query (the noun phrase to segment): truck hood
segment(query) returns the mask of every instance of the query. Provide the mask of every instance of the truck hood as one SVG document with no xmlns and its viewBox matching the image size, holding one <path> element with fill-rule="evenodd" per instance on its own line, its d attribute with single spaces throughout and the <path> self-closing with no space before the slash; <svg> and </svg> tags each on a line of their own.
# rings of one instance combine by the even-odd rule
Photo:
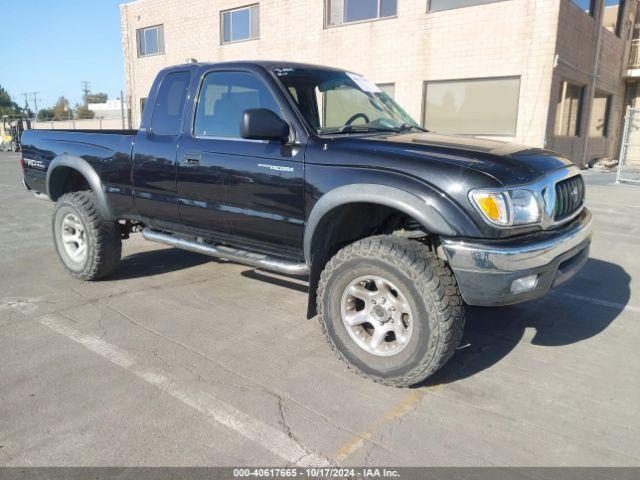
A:
<svg viewBox="0 0 640 480">
<path fill-rule="evenodd" d="M 416 174 L 421 174 L 416 169 L 422 170 L 428 165 L 446 164 L 454 168 L 469 169 L 492 177 L 503 186 L 517 185 L 531 182 L 551 171 L 571 165 L 571 161 L 551 151 L 510 143 L 462 136 L 446 135 L 426 132 L 422 133 L 388 134 L 355 138 L 351 137 L 352 141 L 360 144 L 360 148 L 370 148 L 380 153 L 381 161 L 391 152 L 395 152 L 394 168 Z M 399 161 L 398 156 L 404 159 Z"/>
</svg>

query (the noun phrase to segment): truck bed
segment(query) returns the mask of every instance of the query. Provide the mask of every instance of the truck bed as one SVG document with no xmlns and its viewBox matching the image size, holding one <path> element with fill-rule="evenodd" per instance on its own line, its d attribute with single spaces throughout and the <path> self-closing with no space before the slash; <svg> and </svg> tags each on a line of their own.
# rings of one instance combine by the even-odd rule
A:
<svg viewBox="0 0 640 480">
<path fill-rule="evenodd" d="M 137 130 L 38 130 L 25 131 L 22 138 L 22 156 L 25 167 L 25 174 L 24 179 L 27 187 L 38 192 L 46 193 L 46 176 L 49 165 L 53 159 L 62 155 L 69 155 L 82 158 L 91 165 L 107 185 L 130 190 L 131 152 Z"/>
<path fill-rule="evenodd" d="M 139 130 L 135 129 L 35 129 L 35 131 L 40 132 L 73 132 L 94 134 L 117 135 L 131 135 L 135 136 Z"/>
</svg>

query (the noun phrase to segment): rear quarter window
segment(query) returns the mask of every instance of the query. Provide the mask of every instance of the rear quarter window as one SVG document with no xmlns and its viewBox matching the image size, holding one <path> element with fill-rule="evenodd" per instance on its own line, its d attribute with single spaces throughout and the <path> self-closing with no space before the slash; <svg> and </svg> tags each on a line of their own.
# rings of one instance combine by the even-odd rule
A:
<svg viewBox="0 0 640 480">
<path fill-rule="evenodd" d="M 170 73 L 165 77 L 158 91 L 154 105 L 151 123 L 151 131 L 157 135 L 165 135 L 176 136 L 180 131 L 191 75 L 190 72 L 184 71 Z"/>
</svg>

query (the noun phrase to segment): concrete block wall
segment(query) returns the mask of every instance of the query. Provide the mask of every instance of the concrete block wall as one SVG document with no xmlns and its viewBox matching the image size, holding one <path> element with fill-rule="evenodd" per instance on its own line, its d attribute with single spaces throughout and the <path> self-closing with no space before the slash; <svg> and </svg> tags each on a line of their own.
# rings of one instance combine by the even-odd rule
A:
<svg viewBox="0 0 640 480">
<path fill-rule="evenodd" d="M 203 62 L 249 59 L 266 59 L 296 61 L 337 66 L 362 73 L 376 83 L 394 83 L 396 99 L 415 119 L 421 120 L 424 81 L 511 76 L 521 76 L 521 85 L 518 122 L 515 136 L 500 139 L 538 146 L 544 145 L 557 27 L 559 0 L 510 0 L 428 14 L 426 0 L 403 0 L 398 3 L 397 17 L 331 27 L 325 27 L 325 4 L 323 0 L 219 0 L 191 0 L 187 5 L 177 0 L 139 0 L 121 7 L 122 29 L 127 88 L 131 103 L 134 127 L 140 120 L 140 98 L 145 97 L 157 72 L 163 67 L 184 62 L 191 57 Z M 230 44 L 220 44 L 220 11 L 257 3 L 260 7 L 260 39 Z M 164 24 L 165 53 L 161 55 L 137 58 L 136 30 L 158 24 Z"/>
<path fill-rule="evenodd" d="M 604 157 L 616 158 L 619 152 L 620 133 L 625 109 L 625 95 L 626 85 L 623 74 L 627 64 L 630 43 L 637 7 L 637 0 L 627 0 L 623 14 L 620 36 L 602 27 L 600 17 L 603 0 L 596 0 L 594 16 L 588 15 L 570 0 L 562 0 L 559 14 L 556 52 L 558 59 L 553 75 L 547 127 L 547 147 L 569 157 L 575 162 L 580 164 Z M 581 115 L 580 136 L 555 136 L 556 107 L 563 81 L 568 81 L 585 86 L 584 97 Z M 610 94 L 612 99 L 609 115 L 608 133 L 607 137 L 590 137 L 586 143 L 587 153 L 585 157 L 585 138 L 589 133 L 589 125 L 591 106 L 590 100 L 593 89 Z M 596 65 L 597 36 L 599 28 L 601 37 L 600 51 L 597 72 Z"/>
<path fill-rule="evenodd" d="M 31 129 L 49 129 L 53 130 L 68 129 L 83 129 L 98 130 L 111 129 L 118 130 L 123 128 L 123 122 L 121 118 L 112 118 L 108 119 L 86 119 L 72 120 L 50 121 L 39 121 L 31 123 Z M 126 129 L 126 120 L 124 125 Z"/>
</svg>

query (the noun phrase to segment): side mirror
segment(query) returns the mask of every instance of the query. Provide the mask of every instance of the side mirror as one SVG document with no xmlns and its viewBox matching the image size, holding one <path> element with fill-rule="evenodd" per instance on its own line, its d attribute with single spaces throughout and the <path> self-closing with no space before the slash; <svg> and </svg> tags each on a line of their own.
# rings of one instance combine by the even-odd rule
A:
<svg viewBox="0 0 640 480">
<path fill-rule="evenodd" d="M 260 140 L 272 140 L 285 141 L 288 139 L 290 131 L 289 125 L 272 110 L 261 108 L 256 109 L 248 109 L 243 112 L 243 117 L 241 122 L 240 131 L 242 138 Z"/>
</svg>

